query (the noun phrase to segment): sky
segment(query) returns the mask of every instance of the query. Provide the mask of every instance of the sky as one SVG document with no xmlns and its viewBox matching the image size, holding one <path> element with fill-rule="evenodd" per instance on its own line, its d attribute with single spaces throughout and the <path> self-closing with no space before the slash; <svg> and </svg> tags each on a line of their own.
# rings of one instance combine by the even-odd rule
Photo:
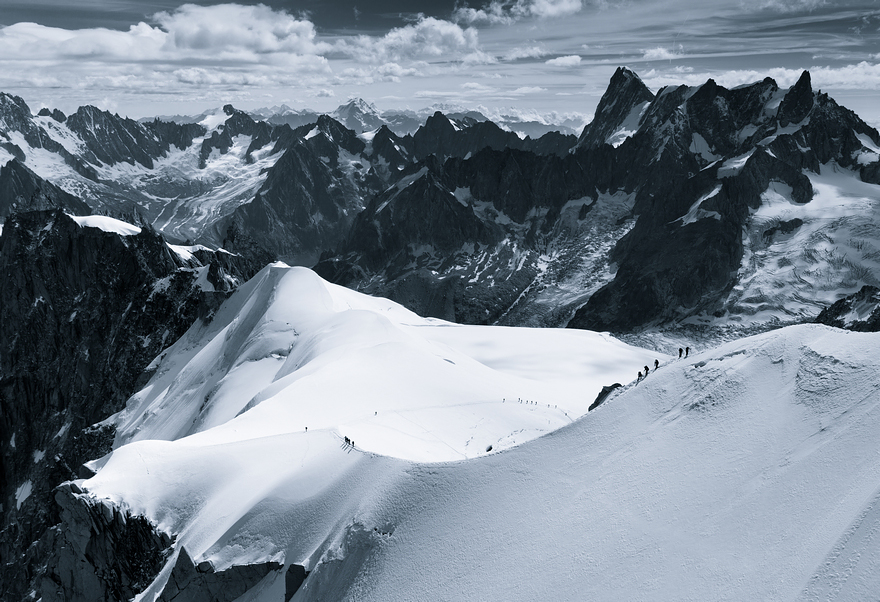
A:
<svg viewBox="0 0 880 602">
<path fill-rule="evenodd" d="M 437 104 L 484 110 L 487 114 L 518 113 L 551 120 L 579 114 L 589 118 L 615 69 L 622 64 L 634 70 L 654 92 L 664 85 L 699 85 L 711 77 L 728 88 L 772 76 L 782 87 L 792 86 L 803 69 L 811 70 L 813 84 L 876 126 L 880 119 L 880 0 L 499 0 L 466 3 L 459 0 L 344 2 L 340 0 L 275 0 L 231 3 L 115 0 L 0 0 L 0 91 L 22 96 L 34 111 L 45 106 L 70 112 L 87 103 L 131 117 L 197 113 L 229 102 L 245 110 L 279 105 L 328 111 L 356 96 L 373 103 L 379 110 L 428 107 Z"/>
</svg>

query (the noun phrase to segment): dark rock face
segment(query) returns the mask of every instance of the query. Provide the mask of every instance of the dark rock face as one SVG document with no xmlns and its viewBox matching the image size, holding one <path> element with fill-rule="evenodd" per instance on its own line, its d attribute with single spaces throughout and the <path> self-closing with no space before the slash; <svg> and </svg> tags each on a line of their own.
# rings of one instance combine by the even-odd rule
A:
<svg viewBox="0 0 880 602">
<path fill-rule="evenodd" d="M 153 159 L 159 157 L 167 149 L 141 124 L 133 120 L 114 115 L 91 106 L 80 107 L 74 114 L 69 116 L 66 122 L 67 126 L 83 140 L 90 152 L 85 158 L 89 163 L 100 163 L 111 165 L 122 162 L 138 163 L 148 168 L 153 168 Z"/>
<path fill-rule="evenodd" d="M 415 170 L 409 177 L 405 177 L 395 186 L 373 199 L 358 219 L 350 235 L 351 247 L 363 250 L 363 268 L 378 269 L 391 263 L 409 247 L 431 246 L 440 254 L 450 254 L 468 243 L 490 244 L 500 239 L 499 233 L 493 231 L 475 215 L 472 207 L 465 206 L 457 200 L 453 192 L 440 181 L 440 166 L 434 161 Z"/>
<path fill-rule="evenodd" d="M 399 190 L 394 184 L 368 204 L 334 252 L 325 253 L 316 269 L 329 279 L 370 293 L 389 296 L 417 311 L 459 321 L 492 322 L 509 314 L 514 304 L 521 305 L 548 283 L 536 268 L 539 256 L 552 253 L 561 264 L 577 266 L 576 257 L 559 252 L 579 239 L 617 237 L 609 258 L 617 269 L 612 281 L 593 295 L 568 323 L 574 327 L 628 332 L 693 316 L 725 313 L 744 256 L 743 233 L 770 187 L 781 186 L 794 204 L 808 204 L 815 194 L 808 174 L 830 164 L 857 171 L 863 181 L 880 181 L 875 163 L 859 163 L 868 143 L 878 144 L 878 133 L 830 98 L 812 91 L 808 72 L 787 92 L 769 78 L 731 91 L 710 80 L 700 87 L 674 86 L 652 94 L 632 71 L 622 68 L 616 72 L 591 124 L 586 128 L 573 152 L 523 152 L 523 142 L 491 124 L 460 121 L 437 112 L 410 138 L 382 140 L 382 147 L 394 146 L 401 164 L 407 148 L 423 163 L 398 169 L 399 182 L 408 182 L 415 169 L 427 166 L 430 177 Z M 617 224 L 593 212 L 599 200 L 622 195 L 632 200 L 631 213 L 616 213 Z M 504 245 L 514 245 L 528 256 L 513 276 L 499 267 L 508 259 Z M 794 218 L 767 230 L 764 244 L 802 225 Z M 449 232 L 449 239 L 427 234 L 435 224 Z M 456 198 L 460 208 L 439 201 Z"/>
<path fill-rule="evenodd" d="M 880 288 L 872 286 L 864 286 L 857 293 L 844 297 L 822 311 L 814 322 L 859 332 L 880 332 Z"/>
<path fill-rule="evenodd" d="M 24 150 L 12 143 L 7 132 L 16 131 L 21 133 L 28 145 L 34 148 L 41 148 L 57 154 L 70 166 L 76 171 L 88 178 L 97 179 L 97 173 L 81 158 L 73 155 L 62 145 L 54 140 L 44 129 L 35 124 L 31 117 L 31 110 L 22 98 L 0 92 L 0 145 L 15 156 L 20 162 L 25 160 Z M 58 116 L 64 117 L 59 111 Z"/>
<path fill-rule="evenodd" d="M 78 466 L 107 452 L 112 444 L 113 430 L 90 426 L 115 413 L 144 381 L 141 373 L 159 352 L 182 335 L 197 318 L 208 319 L 236 284 L 258 271 L 236 256 L 184 261 L 171 251 L 160 235 L 145 227 L 139 235 L 125 237 L 80 225 L 59 210 L 10 215 L 0 236 L 0 445 L 3 459 L 0 486 L 3 522 L 0 545 L 4 562 L 0 570 L 3 600 L 21 600 L 46 566 L 46 548 L 32 545 L 61 519 L 52 491 L 59 482 L 78 477 Z M 213 292 L 195 284 L 201 270 L 205 270 Z"/>
<path fill-rule="evenodd" d="M 619 148 L 617 161 L 629 156 L 632 164 L 641 166 L 644 180 L 635 183 L 637 199 L 633 210 L 639 217 L 633 229 L 614 247 L 613 259 L 620 265 L 614 281 L 596 293 L 570 322 L 569 326 L 626 333 L 649 325 L 669 322 L 693 313 L 717 313 L 734 282 L 743 254 L 742 233 L 751 212 L 762 205 L 761 196 L 774 181 L 789 186 L 793 203 L 809 203 L 814 191 L 804 170 L 817 171 L 829 161 L 851 168 L 862 145 L 856 134 L 863 134 L 874 140 L 878 133 L 824 95 L 814 95 L 806 73 L 781 101 L 775 115 L 771 103 L 779 88 L 770 79 L 735 90 L 725 90 L 711 81 L 697 89 L 661 90 L 646 112 L 639 131 Z M 742 168 L 723 168 L 722 160 L 740 155 Z M 795 228 L 801 224 L 792 221 L 778 228 Z M 783 124 L 797 126 L 781 131 Z M 776 231 L 765 233 L 772 238 Z"/>
<path fill-rule="evenodd" d="M 303 566 L 295 564 L 290 564 L 285 574 L 285 602 L 289 602 L 302 585 L 308 575 L 308 573 Z"/>
<path fill-rule="evenodd" d="M 81 200 L 39 177 L 16 159 L 12 159 L 0 168 L 0 217 L 6 218 L 10 213 L 47 209 L 60 208 L 78 215 L 87 215 L 91 213 L 90 208 Z"/>
<path fill-rule="evenodd" d="M 412 153 L 417 160 L 422 160 L 433 154 L 441 160 L 451 157 L 464 158 L 487 148 L 494 150 L 514 149 L 527 151 L 543 155 L 553 154 L 563 156 L 576 144 L 575 136 L 550 132 L 535 140 L 528 137 L 521 139 L 515 133 L 503 130 L 491 121 L 456 121 L 438 111 L 425 122 L 412 136 Z"/>
<path fill-rule="evenodd" d="M 49 109 L 44 107 L 38 113 L 39 116 L 45 116 L 52 117 L 56 122 L 62 123 L 66 121 L 66 115 L 58 109 L 53 109 L 50 113 Z"/>
<path fill-rule="evenodd" d="M 368 191 L 380 189 L 380 180 L 371 185 L 367 166 L 361 163 L 361 169 L 345 172 L 339 166 L 337 148 L 332 156 L 336 159 L 336 168 L 329 162 L 325 162 L 306 144 L 297 142 L 283 154 L 269 171 L 267 178 L 253 201 L 242 205 L 220 226 L 225 230 L 231 229 L 245 233 L 271 254 L 285 257 L 295 263 L 309 264 L 315 261 L 320 250 L 327 245 L 334 245 L 343 237 Z"/>
<path fill-rule="evenodd" d="M 623 386 L 619 383 L 615 383 L 612 385 L 604 386 L 592 404 L 589 406 L 588 411 L 591 411 L 603 403 L 614 390 Z"/>
<path fill-rule="evenodd" d="M 146 129 L 153 133 L 165 149 L 174 146 L 180 150 L 184 150 L 192 145 L 195 138 L 205 135 L 205 128 L 198 124 L 177 124 L 173 122 L 165 122 L 157 119 L 143 124 Z"/>
<path fill-rule="evenodd" d="M 106 502 L 85 496 L 74 483 L 66 483 L 58 487 L 55 498 L 61 510 L 61 524 L 49 531 L 52 553 L 38 591 L 45 602 L 92 602 L 100 600 L 128 600 L 144 590 L 158 574 L 171 552 L 172 538 L 159 530 L 143 517 L 133 515 Z"/>
<path fill-rule="evenodd" d="M 271 572 L 282 570 L 282 565 L 276 562 L 269 562 L 247 565 L 236 565 L 222 571 L 215 571 L 208 561 L 195 566 L 185 548 L 180 548 L 177 561 L 173 568 L 165 587 L 158 598 L 158 602 L 231 602 L 243 595 Z"/>
<path fill-rule="evenodd" d="M 781 127 L 785 127 L 792 123 L 797 123 L 802 121 L 808 115 L 814 104 L 814 97 L 811 82 L 811 78 L 808 71 L 804 71 L 795 85 L 789 91 L 781 102 L 777 115 L 778 120 Z"/>
<path fill-rule="evenodd" d="M 610 81 L 609 86 L 598 104 L 593 121 L 585 127 L 577 142 L 578 147 L 594 148 L 603 144 L 620 128 L 635 109 L 654 100 L 654 96 L 636 74 L 624 67 L 619 67 L 615 72 Z"/>
</svg>

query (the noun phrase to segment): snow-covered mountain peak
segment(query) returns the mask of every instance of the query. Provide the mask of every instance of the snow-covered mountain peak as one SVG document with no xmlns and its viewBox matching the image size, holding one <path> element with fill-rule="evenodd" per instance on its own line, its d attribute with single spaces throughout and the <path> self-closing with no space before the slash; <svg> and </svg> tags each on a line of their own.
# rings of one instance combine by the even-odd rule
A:
<svg viewBox="0 0 880 602">
<path fill-rule="evenodd" d="M 469 327 L 421 317 L 388 300 L 367 296 L 326 282 L 309 270 L 273 263 L 232 295 L 208 324 L 198 324 L 164 354 L 155 376 L 117 418 L 117 445 L 145 439 L 175 440 L 194 433 L 237 440 L 250 436 L 327 431 L 353 437 L 360 448 L 380 454 L 421 461 L 453 460 L 485 454 L 487 447 L 503 449 L 559 427 L 585 412 L 605 384 L 629 380 L 641 366 L 664 358 L 596 333 L 553 330 L 523 330 L 495 327 Z"/>
<path fill-rule="evenodd" d="M 747 599 L 827 597 L 828 592 L 841 592 L 844 599 L 863 599 L 880 586 L 874 566 L 879 557 L 870 526 L 877 520 L 874 441 L 880 418 L 875 392 L 880 382 L 871 360 L 875 335 L 843 333 L 821 326 L 800 326 L 746 339 L 662 365 L 646 379 L 615 392 L 596 411 L 553 434 L 474 461 L 434 463 L 404 462 L 372 453 L 368 423 L 389 421 L 382 438 L 409 446 L 428 445 L 459 416 L 473 412 L 472 446 L 483 446 L 484 429 L 498 427 L 522 413 L 546 414 L 546 409 L 526 398 L 472 406 L 458 403 L 426 408 L 423 414 L 401 412 L 410 399 L 383 395 L 390 407 L 361 407 L 334 421 L 335 428 L 284 430 L 282 425 L 340 411 L 331 399 L 321 411 L 307 417 L 295 396 L 269 410 L 270 399 L 225 425 L 176 441 L 142 441 L 116 449 L 94 477 L 80 484 L 95 498 L 122 502 L 178 537 L 175 546 L 219 569 L 271 559 L 305 566 L 310 574 L 297 595 L 304 600 L 335 598 L 360 600 L 594 598 L 634 599 L 648 591 L 661 599 Z M 520 369 L 533 378 L 541 371 L 509 345 L 520 335 L 487 328 L 480 342 L 512 352 L 496 355 L 494 367 Z M 276 571 L 251 592 L 264 600 L 283 600 L 284 571 Z M 453 360 L 458 327 L 446 326 L 435 333 L 450 345 L 441 361 Z M 175 555 L 144 595 L 153 600 L 166 587 Z M 346 378 L 357 380 L 381 361 L 358 371 L 344 352 L 338 354 Z M 382 344 L 371 351 L 386 360 L 388 349 Z M 478 412 L 493 407 L 491 425 Z M 601 357 L 608 349 L 598 345 L 588 355 Z M 370 387 L 360 387 L 355 397 L 371 396 Z"/>
<path fill-rule="evenodd" d="M 354 112 L 365 114 L 379 115 L 379 112 L 375 105 L 361 98 L 357 97 L 351 99 L 346 103 L 338 107 L 335 111 L 338 115 L 350 114 Z"/>
</svg>

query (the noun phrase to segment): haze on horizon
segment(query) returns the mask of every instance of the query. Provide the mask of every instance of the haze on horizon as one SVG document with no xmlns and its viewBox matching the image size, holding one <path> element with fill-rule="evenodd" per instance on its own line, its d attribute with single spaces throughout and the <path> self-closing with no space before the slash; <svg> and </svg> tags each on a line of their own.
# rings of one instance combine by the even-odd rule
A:
<svg viewBox="0 0 880 602">
<path fill-rule="evenodd" d="M 783 88 L 793 84 L 804 68 L 811 71 L 813 84 L 876 126 L 880 121 L 880 5 L 877 0 L 751 0 L 698 2 L 691 0 L 499 0 L 468 4 L 447 0 L 434 0 L 416 5 L 399 0 L 381 0 L 363 4 L 314 0 L 229 3 L 119 0 L 70 3 L 57 0 L 0 0 L 0 91 L 22 96 L 34 110 L 45 106 L 69 112 L 88 103 L 132 117 L 199 112 L 228 102 L 245 109 L 287 104 L 292 107 L 331 110 L 351 97 L 362 97 L 381 109 L 417 109 L 439 103 L 498 111 L 506 108 L 543 115 L 591 114 L 617 65 L 628 65 L 655 91 L 664 85 L 701 84 L 711 77 L 728 88 L 772 76 Z"/>
</svg>

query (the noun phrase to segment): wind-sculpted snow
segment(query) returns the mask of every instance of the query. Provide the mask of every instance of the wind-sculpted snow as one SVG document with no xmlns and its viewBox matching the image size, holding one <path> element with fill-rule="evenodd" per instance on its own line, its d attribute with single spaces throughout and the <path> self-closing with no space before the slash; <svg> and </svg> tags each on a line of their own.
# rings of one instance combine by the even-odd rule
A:
<svg viewBox="0 0 880 602">
<path fill-rule="evenodd" d="M 355 294 L 334 290 L 307 272 L 275 266 L 225 309 L 241 309 L 266 299 L 259 291 L 268 283 L 291 305 L 296 291 L 321 300 L 291 314 L 269 307 L 263 315 L 284 321 L 273 331 L 265 320 L 248 329 L 272 340 L 264 349 L 277 346 L 282 324 L 298 332 L 295 346 L 279 364 L 279 386 L 239 417 L 175 441 L 143 440 L 119 447 L 84 488 L 145 514 L 173 534 L 195 559 L 209 559 L 216 568 L 269 560 L 304 564 L 310 572 L 297 600 L 505 599 L 624 600 L 865 599 L 878 589 L 877 474 L 876 434 L 880 428 L 880 375 L 873 366 L 879 335 L 844 332 L 817 325 L 792 327 L 739 341 L 681 360 L 668 358 L 641 383 L 628 382 L 595 411 L 541 439 L 526 434 L 498 442 L 503 452 L 486 454 L 483 447 L 500 425 L 553 415 L 542 406 L 486 400 L 482 416 L 473 401 L 481 392 L 474 380 L 459 388 L 425 380 L 423 394 L 438 405 L 424 406 L 418 398 L 386 393 L 424 376 L 414 373 L 415 357 L 435 354 L 437 362 L 468 371 L 496 372 L 518 387 L 531 380 L 539 399 L 547 399 L 556 386 L 611 361 L 611 352 L 632 363 L 641 352 L 585 332 L 593 344 L 576 359 L 554 365 L 541 358 L 558 352 L 558 332 L 457 326 L 419 319 L 380 299 L 366 306 Z M 463 462 L 421 462 L 441 431 L 449 434 L 472 409 L 473 458 Z M 256 600 L 283 600 L 283 573 L 268 576 L 252 594 Z M 308 386 L 295 396 L 297 371 L 305 369 L 322 397 L 308 399 Z M 155 599 L 175 562 L 173 556 L 142 600 Z M 334 373 L 349 386 L 320 379 L 320 363 L 344 367 Z M 348 321 L 369 325 L 359 341 L 349 341 Z M 323 337 L 310 337 L 309 323 L 324 322 Z M 238 336 L 218 327 L 217 336 L 229 342 Z M 392 347 L 407 345 L 409 362 Z M 343 388 L 358 400 L 339 400 Z M 528 341 L 533 356 L 522 353 L 522 341 Z M 341 436 L 353 437 L 356 447 L 346 445 Z M 182 412 L 183 402 L 164 413 Z M 184 348 L 171 349 L 165 362 Z M 369 390 L 384 386 L 384 396 Z"/>
<path fill-rule="evenodd" d="M 117 445 L 144 439 L 178 439 L 194 433 L 229 430 L 263 436 L 329 429 L 353 438 L 361 449 L 411 460 L 438 461 L 466 458 L 483 454 L 488 445 L 500 450 L 560 427 L 585 412 L 604 384 L 628 381 L 643 365 L 654 362 L 656 354 L 631 347 L 597 333 L 465 326 L 420 317 L 390 301 L 374 298 L 325 282 L 309 270 L 273 264 L 236 292 L 207 325 L 198 324 L 165 353 L 151 382 L 130 400 L 126 410 L 113 421 L 118 425 Z"/>
</svg>

